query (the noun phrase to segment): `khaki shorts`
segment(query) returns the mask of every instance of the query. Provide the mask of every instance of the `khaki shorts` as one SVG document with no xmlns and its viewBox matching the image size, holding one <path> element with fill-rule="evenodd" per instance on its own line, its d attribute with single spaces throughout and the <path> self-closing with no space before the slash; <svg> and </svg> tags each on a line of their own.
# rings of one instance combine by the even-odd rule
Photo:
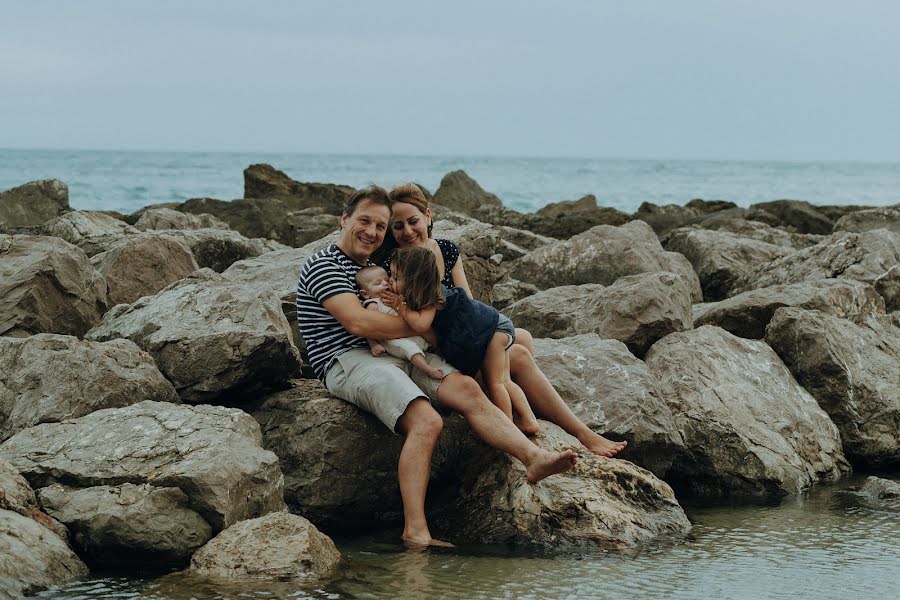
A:
<svg viewBox="0 0 900 600">
<path fill-rule="evenodd" d="M 396 433 L 396 423 L 412 400 L 427 397 L 434 405 L 437 400 L 437 391 L 442 381 L 428 376 L 417 369 L 408 361 L 386 354 L 376 357 L 372 356 L 369 348 L 356 348 L 340 354 L 326 375 L 325 385 L 330 393 L 353 404 L 377 417 L 392 431 Z M 439 356 L 425 351 L 426 360 L 430 366 L 443 369 L 447 375 L 457 370 Z"/>
</svg>

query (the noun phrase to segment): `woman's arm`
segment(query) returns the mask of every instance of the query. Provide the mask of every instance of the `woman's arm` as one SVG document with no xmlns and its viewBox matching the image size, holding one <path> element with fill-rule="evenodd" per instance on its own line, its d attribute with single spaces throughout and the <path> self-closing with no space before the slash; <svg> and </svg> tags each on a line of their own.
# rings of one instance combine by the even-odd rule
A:
<svg viewBox="0 0 900 600">
<path fill-rule="evenodd" d="M 454 286 L 462 288 L 470 299 L 474 298 L 468 283 L 463 265 L 462 255 L 460 256 L 451 270 L 451 275 L 454 285 Z"/>
</svg>

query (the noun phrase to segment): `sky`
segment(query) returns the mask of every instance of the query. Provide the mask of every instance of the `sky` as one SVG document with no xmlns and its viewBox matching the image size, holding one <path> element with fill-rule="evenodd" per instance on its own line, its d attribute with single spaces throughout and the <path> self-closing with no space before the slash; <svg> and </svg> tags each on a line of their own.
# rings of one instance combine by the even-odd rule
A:
<svg viewBox="0 0 900 600">
<path fill-rule="evenodd" d="M 900 2 L 807 0 L 511 1 L 265 1 L 0 1 L 0 148 L 130 149 L 429 155 L 816 160 L 900 162 Z"/>
</svg>

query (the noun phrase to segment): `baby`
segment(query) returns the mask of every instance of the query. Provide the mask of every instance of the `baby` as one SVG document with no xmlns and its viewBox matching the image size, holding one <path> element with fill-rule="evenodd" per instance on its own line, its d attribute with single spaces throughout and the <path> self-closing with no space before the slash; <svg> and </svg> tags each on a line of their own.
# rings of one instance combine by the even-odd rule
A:
<svg viewBox="0 0 900 600">
<path fill-rule="evenodd" d="M 430 367 L 423 353 L 429 346 L 428 342 L 421 336 L 410 337 L 379 341 L 367 338 L 373 356 L 379 356 L 386 351 L 393 356 L 407 360 L 430 377 L 441 380 L 446 374 L 443 369 Z M 357 271 L 356 280 L 364 299 L 363 306 L 369 310 L 377 310 L 381 312 L 398 316 L 397 311 L 384 305 L 380 296 L 385 292 L 390 290 L 389 278 L 385 269 L 377 266 L 367 266 Z"/>
</svg>

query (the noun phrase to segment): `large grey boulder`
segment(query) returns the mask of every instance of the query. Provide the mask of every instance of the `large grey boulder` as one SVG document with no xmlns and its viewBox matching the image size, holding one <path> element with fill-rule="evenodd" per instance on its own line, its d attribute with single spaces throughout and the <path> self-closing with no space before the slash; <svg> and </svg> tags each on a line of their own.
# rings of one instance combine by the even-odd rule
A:
<svg viewBox="0 0 900 600">
<path fill-rule="evenodd" d="M 491 304 L 499 310 L 504 311 L 510 305 L 530 296 L 535 294 L 539 291 L 537 287 L 532 284 L 525 283 L 510 277 L 506 277 L 492 287 L 491 294 Z M 597 284 L 585 284 L 588 285 L 599 285 Z"/>
<path fill-rule="evenodd" d="M 200 268 L 209 268 L 217 272 L 222 272 L 238 261 L 259 256 L 268 252 L 285 249 L 288 247 L 276 241 L 260 238 L 250 239 L 235 231 L 205 228 L 206 229 L 176 230 L 170 230 L 160 234 L 171 239 L 178 240 L 188 246 L 193 254 Z"/>
<path fill-rule="evenodd" d="M 691 265 L 683 255 L 664 251 L 656 235 L 648 225 L 641 221 L 632 221 L 619 227 L 599 225 L 569 239 L 551 244 L 537 249 L 519 259 L 511 274 L 515 278 L 536 285 L 542 289 L 564 285 L 576 285 L 588 283 L 611 284 L 621 277 L 649 272 L 667 271 L 682 275 L 690 281 L 692 301 L 699 302 L 702 296 L 699 280 Z"/>
<path fill-rule="evenodd" d="M 814 245 L 824 240 L 826 235 L 803 234 L 787 231 L 758 221 L 735 217 L 724 217 L 707 219 L 697 225 L 704 229 L 730 232 L 742 238 L 747 238 L 791 249 L 799 249 Z"/>
<path fill-rule="evenodd" d="M 222 532 L 193 555 L 189 572 L 194 574 L 232 579 L 257 578 L 278 581 L 324 577 L 332 573 L 342 557 L 332 540 L 321 532 L 305 518 L 284 512 L 274 512 L 267 515 L 238 523 Z"/>
<path fill-rule="evenodd" d="M 613 550 L 626 550 L 656 539 L 687 534 L 692 527 L 670 488 L 651 473 L 624 460 L 603 458 L 584 452 L 579 456 L 576 468 L 566 473 L 549 477 L 536 484 L 527 483 L 524 465 L 510 456 L 483 445 L 467 459 L 459 490 L 454 490 L 439 518 L 433 520 L 443 534 L 454 540 L 557 547 L 568 545 L 596 547 Z M 578 441 L 551 423 L 541 421 L 541 431 L 536 437 L 536 443 L 547 450 L 583 450 Z"/>
<path fill-rule="evenodd" d="M 616 340 L 602 339 L 595 334 L 584 334 L 560 339 L 535 339 L 535 362 L 576 416 L 595 432 L 628 441 L 628 446 L 616 456 L 633 462 L 664 479 L 675 457 L 685 446 L 671 409 L 663 400 L 663 396 L 657 382 L 645 364 L 630 353 L 624 344 Z"/>
<path fill-rule="evenodd" d="M 881 207 L 857 211 L 843 216 L 834 224 L 834 231 L 846 231 L 857 232 L 870 231 L 876 229 L 886 229 L 900 235 L 900 203 L 892 206 Z"/>
<path fill-rule="evenodd" d="M 86 565 L 79 559 L 62 538 L 29 518 L 8 510 L 0 509 L 0 600 L 11 600 L 31 595 L 55 586 L 60 586 L 88 575 L 89 571 Z"/>
<path fill-rule="evenodd" d="M 434 203 L 448 208 L 486 221 L 490 220 L 487 216 L 503 207 L 502 202 L 497 196 L 484 190 L 477 182 L 460 169 L 446 174 L 441 180 L 440 185 L 433 198 Z"/>
<path fill-rule="evenodd" d="M 716 325 L 738 336 L 757 340 L 764 336 L 766 327 L 776 310 L 782 307 L 791 306 L 820 311 L 842 318 L 854 318 L 869 315 L 885 315 L 884 300 L 872 286 L 853 280 L 826 279 L 792 284 L 776 285 L 745 292 L 721 301 L 694 305 L 693 316 L 694 327 L 705 325 Z"/>
<path fill-rule="evenodd" d="M 282 312 L 280 299 L 274 290 L 262 290 L 257 286 L 236 284 L 207 269 L 203 269 L 151 296 L 146 296 L 131 305 L 121 305 L 108 312 L 101 323 L 89 332 L 88 339 L 103 341 L 119 338 L 129 338 L 154 358 L 159 369 L 173 384 L 181 397 L 191 403 L 210 402 L 226 396 L 236 397 L 253 389 L 283 384 L 299 367 L 299 355 L 291 340 L 290 327 Z"/>
<path fill-rule="evenodd" d="M 151 485 L 158 488 L 179 488 L 189 499 L 189 508 L 201 515 L 215 532 L 242 520 L 284 508 L 282 493 L 284 480 L 275 455 L 262 448 L 259 426 L 250 416 L 237 409 L 214 406 L 179 405 L 163 402 L 145 401 L 128 407 L 99 410 L 83 417 L 58 423 L 45 423 L 20 432 L 0 445 L 0 457 L 7 459 L 36 489 L 59 483 L 74 488 L 120 485 L 124 482 Z"/>
<path fill-rule="evenodd" d="M 44 224 L 41 231 L 44 235 L 58 237 L 80 248 L 89 256 L 105 252 L 128 236 L 137 235 L 139 231 L 127 223 L 102 212 L 94 211 L 84 211 L 74 210 L 66 213 Z"/>
<path fill-rule="evenodd" d="M 883 318 L 871 317 L 859 319 L 859 324 L 818 311 L 795 308 L 782 308 L 777 310 L 766 330 L 766 341 L 779 355 L 802 386 L 812 394 L 838 427 L 846 456 L 853 462 L 875 468 L 900 465 L 900 328 Z"/>
<path fill-rule="evenodd" d="M 99 322 L 107 307 L 107 287 L 104 279 L 91 264 L 82 250 L 58 238 L 26 235 L 9 236 L 0 234 L 0 335 L 19 336 L 48 332 L 81 336 Z"/>
<path fill-rule="evenodd" d="M 699 277 L 705 301 L 716 301 L 730 296 L 735 283 L 750 273 L 761 264 L 792 253 L 793 249 L 739 236 L 730 232 L 695 228 L 679 228 L 669 233 L 665 246 L 666 250 L 680 253 L 688 259 Z"/>
<path fill-rule="evenodd" d="M 861 233 L 835 233 L 818 244 L 801 250 L 761 266 L 740 281 L 733 289 L 734 294 L 750 290 L 777 285 L 833 278 L 856 280 L 872 285 L 884 299 L 888 311 L 900 309 L 900 234 L 880 229 Z"/>
<path fill-rule="evenodd" d="M 46 222 L 70 210 L 68 188 L 64 182 L 56 179 L 33 181 L 17 187 L 0 192 L 0 233 L 14 233 L 20 230 L 28 230 L 39 227 Z"/>
<path fill-rule="evenodd" d="M 879 509 L 900 512 L 900 482 L 873 476 L 868 476 L 858 492 L 868 499 L 870 503 L 876 505 Z"/>
<path fill-rule="evenodd" d="M 135 228 L 142 231 L 153 230 L 184 230 L 207 229 L 229 229 L 228 224 L 212 215 L 208 214 L 191 214 L 164 207 L 158 207 L 149 209 L 141 213 L 138 219 L 134 224 Z"/>
<path fill-rule="evenodd" d="M 13 512 L 32 519 L 56 534 L 63 540 L 67 541 L 69 535 L 67 529 L 60 523 L 42 511 L 38 505 L 34 492 L 29 484 L 7 460 L 0 458 L 0 510 Z"/>
<path fill-rule="evenodd" d="M 774 201 L 752 204 L 750 209 L 762 210 L 775 216 L 780 222 L 781 226 L 788 227 L 799 233 L 818 234 L 830 234 L 835 223 L 816 207 L 808 202 L 793 200 L 776 200 Z"/>
<path fill-rule="evenodd" d="M 463 262 L 469 286 L 475 299 L 489 304 L 493 301 L 492 292 L 493 288 L 504 276 L 504 270 L 491 258 L 499 254 L 505 256 L 522 256 L 525 250 L 505 241 L 500 230 L 488 224 L 478 222 L 456 225 L 446 219 L 434 223 L 433 237 L 450 240 L 460 248 L 460 258 Z"/>
<path fill-rule="evenodd" d="M 616 226 L 624 224 L 630 220 L 630 215 L 613 208 L 598 206 L 595 195 L 587 195 L 577 200 L 546 204 L 533 215 L 525 215 L 529 229 L 554 238 L 565 239 L 585 231 L 596 225 L 609 225 Z"/>
<path fill-rule="evenodd" d="M 113 340 L 106 342 L 82 341 L 75 337 L 52 334 L 38 334 L 25 338 L 0 337 L 0 442 L 21 430 L 41 423 L 56 422 L 85 415 L 100 409 L 126 406 L 145 400 L 181 402 L 172 384 L 162 376 L 150 355 L 142 351 L 130 340 Z"/>
<path fill-rule="evenodd" d="M 341 185 L 299 182 L 292 179 L 282 172 L 267 164 L 253 164 L 244 169 L 244 198 L 265 199 L 272 198 L 282 200 L 291 211 L 310 208 L 322 208 L 332 215 L 340 215 L 349 197 L 354 191 L 352 187 Z"/>
<path fill-rule="evenodd" d="M 561 338 L 583 333 L 595 333 L 603 338 L 614 339 L 624 342 L 635 356 L 643 356 L 655 341 L 671 333 L 692 328 L 690 282 L 682 276 L 673 273 L 660 272 L 640 274 L 621 278 L 607 288 L 597 283 L 557 287 L 542 291 L 518 301 L 506 308 L 504 312 L 519 327 L 527 328 L 535 337 Z"/>
<path fill-rule="evenodd" d="M 704 326 L 694 330 L 672 334 L 656 343 L 649 351 L 645 360 L 652 374 L 657 378 L 665 400 L 674 413 L 686 447 L 670 468 L 667 480 L 679 492 L 713 498 L 742 496 L 777 497 L 798 492 L 816 482 L 836 480 L 850 471 L 849 465 L 844 457 L 837 428 L 811 395 L 798 384 L 775 352 L 766 343 L 739 338 L 718 327 Z"/>
<path fill-rule="evenodd" d="M 135 568 L 160 568 L 186 565 L 194 552 L 212 537 L 212 528 L 203 517 L 189 507 L 190 498 L 179 487 L 162 487 L 144 483 L 139 485 L 125 483 L 120 485 L 103 485 L 78 489 L 55 484 L 42 488 L 39 492 L 41 506 L 52 516 L 67 526 L 72 536 L 72 541 L 80 556 L 93 566 L 110 569 Z"/>
<path fill-rule="evenodd" d="M 181 241 L 153 233 L 144 233 L 123 239 L 108 250 L 95 255 L 91 258 L 91 262 L 106 281 L 108 290 L 108 301 L 111 306 L 132 303 L 144 296 L 155 294 L 170 284 L 186 277 L 199 268 L 191 249 Z"/>
</svg>

